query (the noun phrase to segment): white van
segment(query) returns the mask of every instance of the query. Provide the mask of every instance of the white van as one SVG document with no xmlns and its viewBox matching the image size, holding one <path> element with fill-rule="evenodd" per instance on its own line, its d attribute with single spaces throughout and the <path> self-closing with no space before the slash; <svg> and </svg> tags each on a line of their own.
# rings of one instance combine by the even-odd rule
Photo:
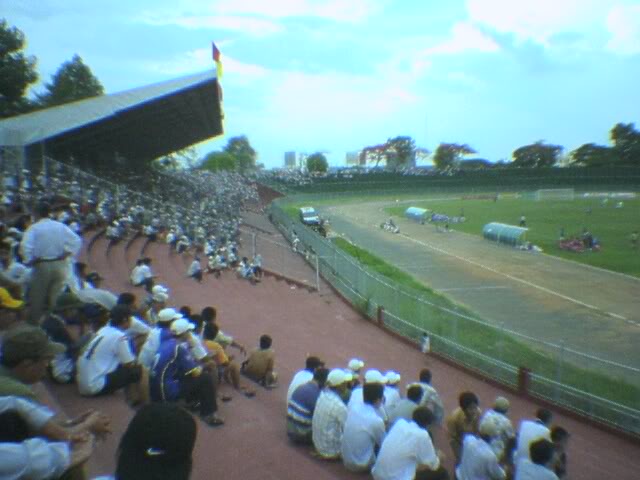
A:
<svg viewBox="0 0 640 480">
<path fill-rule="evenodd" d="M 320 225 L 320 218 L 314 208 L 310 207 L 303 207 L 299 209 L 300 213 L 300 219 L 303 224 L 316 226 Z"/>
</svg>

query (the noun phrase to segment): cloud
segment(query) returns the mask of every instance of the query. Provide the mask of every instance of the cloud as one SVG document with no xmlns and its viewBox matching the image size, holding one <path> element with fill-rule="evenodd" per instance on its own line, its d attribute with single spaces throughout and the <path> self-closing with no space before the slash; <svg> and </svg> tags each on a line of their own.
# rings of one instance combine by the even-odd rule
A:
<svg viewBox="0 0 640 480">
<path fill-rule="evenodd" d="M 156 26 L 174 25 L 189 29 L 198 29 L 213 28 L 244 33 L 256 37 L 265 37 L 280 33 L 284 30 L 281 20 L 291 18 L 307 18 L 322 19 L 342 23 L 356 23 L 364 20 L 381 9 L 384 0 L 268 0 L 221 0 L 217 1 L 203 0 L 186 0 L 175 6 L 172 4 L 166 7 L 159 6 L 145 12 L 139 19 L 143 23 Z"/>
<path fill-rule="evenodd" d="M 607 46 L 609 50 L 622 55 L 632 55 L 640 53 L 640 5 L 620 5 L 613 8 L 607 17 L 606 24 L 609 31 L 612 36 Z"/>
<path fill-rule="evenodd" d="M 382 2 L 378 0 L 274 0 L 267 1 L 263 0 L 223 0 L 214 5 L 215 10 L 221 14 L 246 15 L 253 15 L 277 19 L 299 17 L 312 17 L 341 22 L 357 22 L 365 19 L 381 8 Z"/>
<path fill-rule="evenodd" d="M 350 122 L 355 118 L 383 117 L 420 100 L 405 84 L 393 82 L 390 78 L 353 75 L 334 72 L 318 74 L 311 74 L 300 72 L 285 72 L 271 95 L 272 101 L 277 107 L 284 122 L 289 122 L 293 119 L 301 119 L 308 118 L 317 123 L 319 116 L 332 123 Z"/>
<path fill-rule="evenodd" d="M 164 75 L 184 75 L 214 68 L 210 48 L 200 48 L 185 52 L 164 61 L 152 61 L 146 62 L 142 65 L 146 70 L 163 74 Z M 228 75 L 238 76 L 238 79 L 234 79 L 234 83 L 247 83 L 248 81 L 262 78 L 273 72 L 268 69 L 259 65 L 241 62 L 234 58 L 223 55 L 222 60 L 225 76 Z"/>
<path fill-rule="evenodd" d="M 163 26 L 174 25 L 189 29 L 216 29 L 241 32 L 254 37 L 266 37 L 280 32 L 283 30 L 282 26 L 270 20 L 266 19 L 250 17 L 226 15 L 169 15 L 150 12 L 146 12 L 141 19 L 143 23 L 156 26 Z"/>
<path fill-rule="evenodd" d="M 606 14 L 609 2 L 601 0 L 467 0 L 466 5 L 470 21 L 501 33 L 513 34 L 520 41 L 531 40 L 546 45 L 550 37 L 559 33 L 571 31 L 582 30 L 587 26 L 597 24 Z"/>
<path fill-rule="evenodd" d="M 428 55 L 441 54 L 457 54 L 469 51 L 488 52 L 497 52 L 500 48 L 493 38 L 484 33 L 475 26 L 467 22 L 457 22 L 452 28 L 451 37 L 444 42 L 433 47 L 427 49 L 423 52 Z"/>
</svg>

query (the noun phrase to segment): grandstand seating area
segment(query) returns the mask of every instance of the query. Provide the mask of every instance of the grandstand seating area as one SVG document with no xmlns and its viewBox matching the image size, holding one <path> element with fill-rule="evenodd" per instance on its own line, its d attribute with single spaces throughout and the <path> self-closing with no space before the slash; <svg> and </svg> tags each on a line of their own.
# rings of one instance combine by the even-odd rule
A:
<svg viewBox="0 0 640 480">
<path fill-rule="evenodd" d="M 367 368 L 398 371 L 402 377 L 402 385 L 417 381 L 418 371 L 429 367 L 447 413 L 455 410 L 459 392 L 469 390 L 479 395 L 481 409 L 489 408 L 497 396 L 507 396 L 511 402 L 510 417 L 516 427 L 521 419 L 532 418 L 539 404 L 419 351 L 415 346 L 384 332 L 376 325 L 363 317 L 332 290 L 324 287 L 321 294 L 279 276 L 265 276 L 259 284 L 250 283 L 228 269 L 219 278 L 207 274 L 201 283 L 187 277 L 186 272 L 196 252 L 215 236 L 219 247 L 233 242 L 246 252 L 253 230 L 267 232 L 283 244 L 287 241 L 270 227 L 260 208 L 277 194 L 261 187 L 255 189 L 240 178 L 210 179 L 218 188 L 234 183 L 233 201 L 225 204 L 225 195 L 216 195 L 214 204 L 200 206 L 200 212 L 189 210 L 189 201 L 169 203 L 170 198 L 178 198 L 195 179 L 185 176 L 178 179 L 167 179 L 174 185 L 183 185 L 170 196 L 158 198 L 109 190 L 79 188 L 78 214 L 72 208 L 71 215 L 81 223 L 88 217 L 81 207 L 91 195 L 95 195 L 95 204 L 105 206 L 93 228 L 83 230 L 83 245 L 78 259 L 105 278 L 103 287 L 115 293 L 131 291 L 141 298 L 146 294 L 142 288 L 131 286 L 130 271 L 138 258 L 151 257 L 156 281 L 170 289 L 169 305 L 177 309 L 184 305 L 196 312 L 207 306 L 216 306 L 218 326 L 249 349 L 256 348 L 259 336 L 267 333 L 273 338 L 279 384 L 275 389 L 263 389 L 256 385 L 257 395 L 251 399 L 241 395 L 229 385 L 221 384 L 218 396 L 232 396 L 231 401 L 218 404 L 226 425 L 213 429 L 199 421 L 192 478 L 254 479 L 307 479 L 364 478 L 361 474 L 350 473 L 338 462 L 324 462 L 314 456 L 310 448 L 292 446 L 286 435 L 286 388 L 295 372 L 303 368 L 305 358 L 311 354 L 319 355 L 329 367 L 346 368 L 349 358 L 364 358 Z M 636 479 L 640 469 L 640 441 L 603 430 L 574 416 L 554 411 L 554 424 L 560 424 L 572 434 L 569 449 L 569 479 Z M 93 398 L 80 397 L 74 384 L 62 385 L 47 380 L 37 386 L 37 393 L 54 409 L 71 418 L 89 409 L 101 410 L 109 416 L 113 433 L 95 449 L 87 465 L 88 477 L 114 474 L 118 441 L 136 411 L 126 403 L 122 392 Z M 6 190 L 3 238 L 7 238 L 9 223 L 21 217 L 11 211 L 17 202 L 30 209 L 39 190 L 26 192 L 18 186 L 10 196 Z M 190 247 L 182 254 L 161 240 L 166 232 L 185 220 L 181 215 L 188 210 L 191 218 L 179 227 L 189 238 Z M 68 205 L 75 200 L 72 190 L 77 183 L 69 177 L 58 177 L 57 182 L 49 182 L 46 193 Z M 444 426 L 433 429 L 434 445 L 446 454 L 445 467 L 453 474 L 453 461 Z M 142 221 L 136 221 L 130 210 L 147 198 L 151 200 L 142 207 L 151 215 L 141 215 Z M 114 219 L 124 226 L 115 242 L 106 234 Z M 160 240 L 152 241 L 144 231 L 154 221 Z M 202 215 L 217 216 L 224 209 L 224 222 L 201 220 Z M 267 265 L 273 252 L 266 248 L 260 251 Z M 284 253 L 299 262 L 299 256 L 290 250 Z M 249 203 L 253 212 L 245 212 Z"/>
</svg>

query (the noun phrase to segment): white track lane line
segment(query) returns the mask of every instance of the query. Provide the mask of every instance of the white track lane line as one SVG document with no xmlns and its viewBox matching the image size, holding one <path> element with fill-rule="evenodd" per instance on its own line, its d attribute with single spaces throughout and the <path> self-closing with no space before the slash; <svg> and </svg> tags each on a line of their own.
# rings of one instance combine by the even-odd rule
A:
<svg viewBox="0 0 640 480">
<path fill-rule="evenodd" d="M 434 289 L 440 292 L 463 291 L 482 290 L 505 289 L 509 289 L 512 287 L 506 286 L 479 286 L 475 287 L 464 287 L 446 288 Z"/>
<path fill-rule="evenodd" d="M 471 264 L 507 278 L 511 280 L 515 281 L 557 297 L 595 311 L 606 314 L 613 317 L 640 325 L 639 323 L 631 321 L 621 315 L 610 312 L 606 312 L 596 306 L 589 304 L 539 285 L 533 283 L 523 279 L 500 271 L 488 266 L 461 256 L 452 253 L 442 249 L 410 237 L 401 233 L 402 236 L 413 242 L 443 254 L 450 256 L 467 263 Z"/>
</svg>

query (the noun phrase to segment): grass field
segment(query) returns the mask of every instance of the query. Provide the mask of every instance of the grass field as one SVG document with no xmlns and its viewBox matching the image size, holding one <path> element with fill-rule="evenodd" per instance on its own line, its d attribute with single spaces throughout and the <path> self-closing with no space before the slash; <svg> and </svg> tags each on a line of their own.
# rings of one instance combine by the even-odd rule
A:
<svg viewBox="0 0 640 480">
<path fill-rule="evenodd" d="M 569 363 L 563 363 L 561 367 L 556 359 L 545 351 L 538 350 L 495 328 L 451 314 L 437 307 L 424 315 L 402 315 L 411 320 L 419 330 L 425 330 L 444 338 L 448 338 L 467 348 L 514 366 L 524 365 L 529 367 L 535 373 L 548 378 L 557 378 L 559 367 L 562 372 L 562 383 L 586 392 L 632 407 L 636 407 L 640 392 L 638 388 L 620 379 L 614 378 L 606 374 L 585 369 Z M 356 259 L 363 265 L 390 280 L 400 287 L 410 288 L 428 301 L 440 307 L 473 317 L 477 316 L 430 289 L 405 272 L 367 251 L 352 244 L 341 238 L 335 238 L 334 244 Z M 401 333 L 411 338 L 415 338 L 415 329 Z M 432 345 L 437 349 L 437 342 Z"/>
<path fill-rule="evenodd" d="M 604 206 L 596 199 L 578 199 L 571 201 L 538 201 L 521 198 L 503 198 L 495 202 L 491 200 L 430 200 L 426 199 L 410 205 L 431 210 L 435 212 L 452 216 L 458 216 L 463 212 L 467 219 L 465 223 L 450 225 L 453 229 L 481 236 L 483 226 L 490 222 L 500 222 L 517 226 L 521 215 L 525 215 L 528 229 L 527 239 L 542 248 L 546 253 L 602 268 L 640 277 L 640 249 L 634 250 L 631 245 L 630 236 L 634 230 L 640 231 L 640 199 L 624 200 L 624 208 L 615 208 L 615 201 L 610 201 Z M 561 250 L 557 244 L 562 228 L 566 237 L 577 236 L 582 232 L 586 227 L 602 245 L 601 251 L 577 253 Z M 385 210 L 392 216 L 403 216 L 408 204 L 401 206 L 390 206 Z"/>
</svg>

